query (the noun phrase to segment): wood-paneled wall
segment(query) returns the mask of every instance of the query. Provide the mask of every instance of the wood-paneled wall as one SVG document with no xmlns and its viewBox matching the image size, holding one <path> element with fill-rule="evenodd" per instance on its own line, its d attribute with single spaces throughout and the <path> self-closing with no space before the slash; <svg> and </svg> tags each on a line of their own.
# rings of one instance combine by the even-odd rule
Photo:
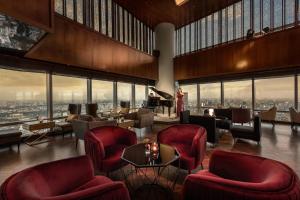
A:
<svg viewBox="0 0 300 200">
<path fill-rule="evenodd" d="M 102 71 L 120 74 L 152 80 L 156 80 L 158 77 L 158 62 L 156 58 L 111 39 L 99 33 L 89 29 L 60 15 L 54 15 L 55 28 L 54 33 L 48 35 L 36 46 L 32 50 L 26 54 L 26 57 L 34 59 L 80 67 L 82 68 Z"/>
<path fill-rule="evenodd" d="M 0 12 L 12 17 L 16 18 L 16 19 L 26 23 L 43 29 L 49 32 L 51 32 L 53 27 L 53 22 L 54 4 L 54 0 L 0 0 Z"/>
<path fill-rule="evenodd" d="M 239 73 L 254 72 L 276 69 L 294 67 L 300 67 L 300 27 L 293 28 L 278 32 L 271 33 L 267 35 L 249 40 L 237 42 L 198 52 L 174 58 L 174 66 L 175 80 L 186 80 L 209 77 L 214 77 L 222 75 L 230 75 Z"/>
</svg>

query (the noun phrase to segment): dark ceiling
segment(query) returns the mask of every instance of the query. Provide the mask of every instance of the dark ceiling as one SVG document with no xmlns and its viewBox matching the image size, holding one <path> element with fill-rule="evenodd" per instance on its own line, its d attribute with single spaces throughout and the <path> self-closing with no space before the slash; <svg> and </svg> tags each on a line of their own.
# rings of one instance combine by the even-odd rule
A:
<svg viewBox="0 0 300 200">
<path fill-rule="evenodd" d="M 162 22 L 169 22 L 174 24 L 177 28 L 201 18 L 225 7 L 229 5 L 239 1 L 240 0 L 190 0 L 185 4 L 177 7 L 174 0 L 113 0 L 120 5 L 125 8 L 130 12 L 133 13 L 136 17 L 144 22 L 148 25 L 153 28 L 157 25 Z"/>
</svg>

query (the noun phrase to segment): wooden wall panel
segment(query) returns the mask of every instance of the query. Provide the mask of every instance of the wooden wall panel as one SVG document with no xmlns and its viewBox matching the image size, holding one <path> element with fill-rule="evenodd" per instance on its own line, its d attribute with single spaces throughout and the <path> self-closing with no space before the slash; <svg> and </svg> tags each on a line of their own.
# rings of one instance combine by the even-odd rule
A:
<svg viewBox="0 0 300 200">
<path fill-rule="evenodd" d="M 265 36 L 244 41 L 237 42 L 198 52 L 174 58 L 174 62 L 175 80 L 185 80 L 209 77 L 215 77 L 221 75 L 228 75 L 240 73 L 263 71 L 277 69 L 292 67 L 300 67 L 300 27 L 296 27 L 294 28 L 269 34 Z"/>
<path fill-rule="evenodd" d="M 54 2 L 54 0 L 4 0 L 0 0 L 0 12 L 12 17 L 16 18 L 16 19 L 29 24 L 43 29 L 47 31 L 51 32 L 53 27 Z"/>
<path fill-rule="evenodd" d="M 26 57 L 34 59 L 80 67 L 82 68 L 127 75 L 152 80 L 156 80 L 158 77 L 158 63 L 157 58 L 127 46 L 117 41 L 111 39 L 101 34 L 87 28 L 60 15 L 55 15 L 55 28 L 54 33 L 49 34 L 36 46 L 32 50 L 26 54 Z"/>
</svg>

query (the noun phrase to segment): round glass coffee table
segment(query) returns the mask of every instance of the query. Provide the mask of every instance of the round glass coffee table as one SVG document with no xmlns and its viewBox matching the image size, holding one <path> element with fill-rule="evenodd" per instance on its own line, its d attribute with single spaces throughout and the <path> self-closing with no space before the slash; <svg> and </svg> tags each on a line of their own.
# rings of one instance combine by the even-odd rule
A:
<svg viewBox="0 0 300 200">
<path fill-rule="evenodd" d="M 176 149 L 171 146 L 163 144 L 158 144 L 158 151 L 152 152 L 147 151 L 146 145 L 145 143 L 141 143 L 125 148 L 121 157 L 120 158 L 135 168 L 132 174 L 135 173 L 136 176 L 142 176 L 143 182 L 142 187 L 134 188 L 131 183 L 128 183 L 134 194 L 132 195 L 136 195 L 139 193 L 149 193 L 149 195 L 142 195 L 147 197 L 145 199 L 152 199 L 151 195 L 157 193 L 157 189 L 163 192 L 168 196 L 170 194 L 166 194 L 166 192 L 174 190 L 178 177 L 179 173 L 180 165 L 179 159 L 180 155 Z M 170 187 L 169 177 L 167 179 L 167 184 L 165 185 L 161 184 L 160 181 L 162 174 L 169 165 L 176 162 L 179 165 L 177 169 L 174 173 L 176 173 L 171 185 Z M 125 175 L 126 179 L 125 181 L 129 182 L 128 180 L 128 176 Z M 135 176 L 133 179 L 133 181 L 137 179 Z M 169 175 L 169 169 L 168 171 L 168 177 Z M 149 173 L 150 170 L 153 173 Z"/>
</svg>

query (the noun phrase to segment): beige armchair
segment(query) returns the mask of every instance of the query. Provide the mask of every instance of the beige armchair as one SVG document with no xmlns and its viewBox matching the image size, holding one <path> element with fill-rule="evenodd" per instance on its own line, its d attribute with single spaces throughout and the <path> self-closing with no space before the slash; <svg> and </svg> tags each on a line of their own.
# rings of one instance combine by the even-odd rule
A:
<svg viewBox="0 0 300 200">
<path fill-rule="evenodd" d="M 140 128 L 150 127 L 152 128 L 154 121 L 154 114 L 151 110 L 143 108 L 141 108 L 136 112 L 130 113 L 126 115 L 125 114 L 125 119 L 130 119 L 135 121 L 135 123 L 134 127 L 137 128 L 142 129 Z"/>
<path fill-rule="evenodd" d="M 260 116 L 262 121 L 264 122 L 268 122 L 272 123 L 272 124 L 274 128 L 275 122 L 275 120 L 277 111 L 277 107 L 275 106 L 270 109 L 266 111 L 261 111 L 263 112 L 258 113 L 258 116 Z"/>
<path fill-rule="evenodd" d="M 300 112 L 297 112 L 295 108 L 291 107 L 290 109 L 289 107 L 291 122 L 291 127 L 293 130 L 294 126 L 299 125 L 300 125 Z"/>
<path fill-rule="evenodd" d="M 95 128 L 103 126 L 116 126 L 117 124 L 116 120 L 112 120 L 96 121 L 90 121 L 78 120 L 74 120 L 72 123 L 72 127 L 75 135 L 76 141 L 76 147 L 77 149 L 79 139 L 84 140 L 84 135 L 87 131 L 92 129 Z"/>
</svg>

